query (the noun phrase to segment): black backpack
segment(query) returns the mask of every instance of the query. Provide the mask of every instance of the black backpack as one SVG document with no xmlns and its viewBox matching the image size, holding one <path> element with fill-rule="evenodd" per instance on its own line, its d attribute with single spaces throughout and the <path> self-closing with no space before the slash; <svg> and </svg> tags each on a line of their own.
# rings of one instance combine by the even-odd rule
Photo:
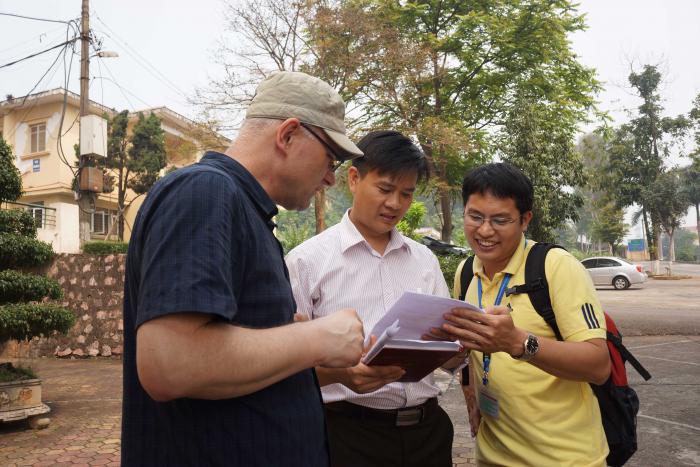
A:
<svg viewBox="0 0 700 467">
<path fill-rule="evenodd" d="M 606 312 L 607 344 L 611 360 L 611 375 L 603 385 L 590 384 L 600 406 L 602 421 L 610 451 L 607 460 L 608 466 L 621 466 L 637 451 L 636 418 L 639 408 L 639 401 L 636 393 L 628 384 L 625 366 L 625 362 L 629 362 L 646 381 L 652 376 L 631 353 L 622 345 L 622 337 L 610 316 Z M 510 288 L 506 291 L 506 295 L 526 293 L 534 308 L 553 330 L 558 340 L 563 340 L 556 321 L 550 298 L 545 272 L 545 261 L 547 253 L 553 248 L 564 248 L 558 245 L 546 243 L 535 243 L 528 254 L 525 267 L 525 283 Z M 464 300 L 468 286 L 473 276 L 473 256 L 466 260 L 460 275 L 460 300 Z M 463 371 L 463 378 L 469 372 Z"/>
</svg>

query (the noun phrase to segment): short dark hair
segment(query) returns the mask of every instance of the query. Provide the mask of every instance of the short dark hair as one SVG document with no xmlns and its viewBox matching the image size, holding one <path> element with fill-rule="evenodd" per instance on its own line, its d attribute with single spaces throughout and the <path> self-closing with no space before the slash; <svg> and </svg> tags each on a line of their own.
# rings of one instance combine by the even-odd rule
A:
<svg viewBox="0 0 700 467">
<path fill-rule="evenodd" d="M 409 138 L 397 131 L 384 131 L 373 131 L 364 136 L 357 145 L 363 152 L 364 156 L 353 159 L 352 165 L 357 168 L 361 176 L 365 176 L 369 171 L 376 170 L 381 174 L 387 174 L 396 175 L 408 172 L 417 172 L 419 182 L 429 179 L 429 167 L 425 155 L 417 145 Z"/>
<path fill-rule="evenodd" d="M 462 185 L 463 206 L 466 206 L 469 196 L 475 193 L 483 194 L 488 193 L 498 198 L 513 198 L 521 215 L 532 210 L 534 197 L 533 186 L 529 178 L 519 169 L 509 163 L 490 163 L 475 168 L 468 172 L 464 178 Z"/>
</svg>

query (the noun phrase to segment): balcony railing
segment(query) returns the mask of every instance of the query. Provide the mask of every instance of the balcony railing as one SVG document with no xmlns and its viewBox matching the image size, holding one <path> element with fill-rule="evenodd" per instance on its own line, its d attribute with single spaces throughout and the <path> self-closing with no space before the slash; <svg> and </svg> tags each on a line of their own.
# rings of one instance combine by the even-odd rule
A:
<svg viewBox="0 0 700 467">
<path fill-rule="evenodd" d="M 39 204 L 35 204 L 18 202 L 2 201 L 0 204 L 0 209 L 10 210 L 14 209 L 27 211 L 31 213 L 35 220 L 37 228 L 49 229 L 55 228 L 56 224 L 56 209 Z"/>
</svg>

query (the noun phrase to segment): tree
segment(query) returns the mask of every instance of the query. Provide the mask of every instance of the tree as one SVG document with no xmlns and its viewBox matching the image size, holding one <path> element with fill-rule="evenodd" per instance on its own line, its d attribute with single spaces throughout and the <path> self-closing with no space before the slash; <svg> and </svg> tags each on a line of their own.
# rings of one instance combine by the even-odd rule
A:
<svg viewBox="0 0 700 467">
<path fill-rule="evenodd" d="M 592 224 L 592 239 L 603 242 L 608 244 L 610 255 L 614 254 L 615 250 L 621 243 L 628 230 L 627 226 L 624 222 L 624 211 L 612 203 L 607 203 L 598 209 L 597 215 Z"/>
<path fill-rule="evenodd" d="M 465 171 L 491 157 L 496 148 L 489 143 L 489 136 L 504 130 L 504 126 L 522 104 L 517 97 L 523 95 L 541 108 L 550 107 L 552 116 L 558 114 L 567 122 L 581 120 L 593 104 L 592 94 L 598 87 L 593 71 L 580 65 L 570 47 L 568 34 L 583 29 L 583 18 L 569 2 L 499 0 L 490 2 L 455 0 L 423 0 L 409 3 L 386 0 L 368 0 L 363 2 L 343 1 L 330 5 L 322 4 L 316 8 L 309 42 L 334 45 L 317 49 L 316 63 L 320 69 L 340 69 L 351 54 L 358 67 L 349 77 L 348 87 L 356 94 L 352 101 L 362 109 L 353 123 L 357 126 L 371 128 L 395 128 L 414 136 L 427 155 L 433 176 L 431 190 L 439 201 L 442 225 L 441 239 L 449 241 L 452 231 L 452 209 Z M 375 32 L 360 38 L 344 22 L 348 17 L 354 23 L 372 24 Z M 565 199 L 563 206 L 566 211 L 572 203 Z M 361 40 L 365 47 L 357 48 Z"/>
<path fill-rule="evenodd" d="M 0 210 L 0 345 L 12 339 L 24 340 L 54 332 L 67 332 L 76 320 L 72 312 L 49 300 L 56 300 L 62 298 L 62 290 L 56 281 L 24 270 L 45 264 L 53 258 L 54 254 L 51 245 L 36 239 L 36 227 L 34 219 L 28 212 L 21 210 Z M 11 149 L 0 135 L 0 201 L 15 201 L 22 193 L 21 176 L 14 164 L 14 157 Z M 31 376 L 21 371 L 15 371 L 11 364 L 3 364 L 3 374 L 10 379 L 18 379 Z"/>
<path fill-rule="evenodd" d="M 669 262 L 675 261 L 674 235 L 675 230 L 681 226 L 682 220 L 686 213 L 689 203 L 682 186 L 681 173 L 677 170 L 670 171 L 666 171 L 659 175 L 652 185 L 643 189 L 643 194 L 648 201 L 649 210 L 655 215 L 662 229 L 668 236 L 670 241 L 669 254 Z"/>
<path fill-rule="evenodd" d="M 659 88 L 662 82 L 662 77 L 656 65 L 645 65 L 640 73 L 632 71 L 629 76 L 629 83 L 642 100 L 635 118 L 615 130 L 608 148 L 610 159 L 608 169 L 610 176 L 606 178 L 610 187 L 615 190 L 615 199 L 618 207 L 626 207 L 636 203 L 641 207 L 641 215 L 653 260 L 658 258 L 659 242 L 661 223 L 661 213 L 654 209 L 655 204 L 650 198 L 655 194 L 650 188 L 664 171 L 664 162 L 668 157 L 671 148 L 683 135 L 689 124 L 686 116 L 670 117 L 662 117 L 663 110 Z"/>
<path fill-rule="evenodd" d="M 118 238 L 123 241 L 124 235 L 124 211 L 139 196 L 146 193 L 153 185 L 158 178 L 161 170 L 166 166 L 165 138 L 160 120 L 153 112 L 147 117 L 140 113 L 130 135 L 128 131 L 129 119 L 129 112 L 125 110 L 115 115 L 109 122 L 108 133 L 108 153 L 103 163 L 104 167 L 112 171 L 117 191 L 118 215 Z M 137 196 L 127 200 L 128 189 L 133 191 Z"/>
<path fill-rule="evenodd" d="M 692 124 L 695 130 L 694 134 L 695 150 L 691 153 L 692 161 L 691 166 L 686 169 L 684 177 L 685 179 L 686 194 L 691 205 L 695 207 L 697 232 L 700 236 L 700 94 L 694 99 L 694 105 L 689 114 Z"/>
<path fill-rule="evenodd" d="M 568 121 L 551 109 L 521 97 L 509 115 L 500 143 L 503 160 L 520 168 L 532 181 L 534 189 L 533 219 L 528 228 L 528 236 L 540 242 L 551 242 L 555 240 L 556 229 L 564 224 L 566 220 L 576 221 L 578 217 L 577 210 L 584 204 L 580 193 L 570 188 L 584 186 L 586 181 L 580 155 L 574 148 L 573 141 L 577 122 L 572 119 Z"/>
<path fill-rule="evenodd" d="M 401 221 L 395 226 L 402 234 L 415 240 L 417 239 L 416 237 L 415 230 L 421 227 L 427 211 L 424 204 L 419 201 L 413 201 Z"/>
</svg>

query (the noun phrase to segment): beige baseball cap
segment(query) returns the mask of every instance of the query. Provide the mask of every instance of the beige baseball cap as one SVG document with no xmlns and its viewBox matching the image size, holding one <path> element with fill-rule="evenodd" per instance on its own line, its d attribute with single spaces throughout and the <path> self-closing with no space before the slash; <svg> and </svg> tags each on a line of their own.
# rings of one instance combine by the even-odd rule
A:
<svg viewBox="0 0 700 467">
<path fill-rule="evenodd" d="M 260 83 L 251 103 L 246 112 L 246 118 L 265 118 L 278 119 L 297 118 L 303 123 L 323 129 L 328 137 L 341 149 L 339 156 L 347 160 L 362 156 L 363 152 L 346 136 L 346 128 L 344 123 L 345 105 L 339 94 L 328 84 L 322 80 L 300 72 L 283 71 L 272 74 Z"/>
</svg>

